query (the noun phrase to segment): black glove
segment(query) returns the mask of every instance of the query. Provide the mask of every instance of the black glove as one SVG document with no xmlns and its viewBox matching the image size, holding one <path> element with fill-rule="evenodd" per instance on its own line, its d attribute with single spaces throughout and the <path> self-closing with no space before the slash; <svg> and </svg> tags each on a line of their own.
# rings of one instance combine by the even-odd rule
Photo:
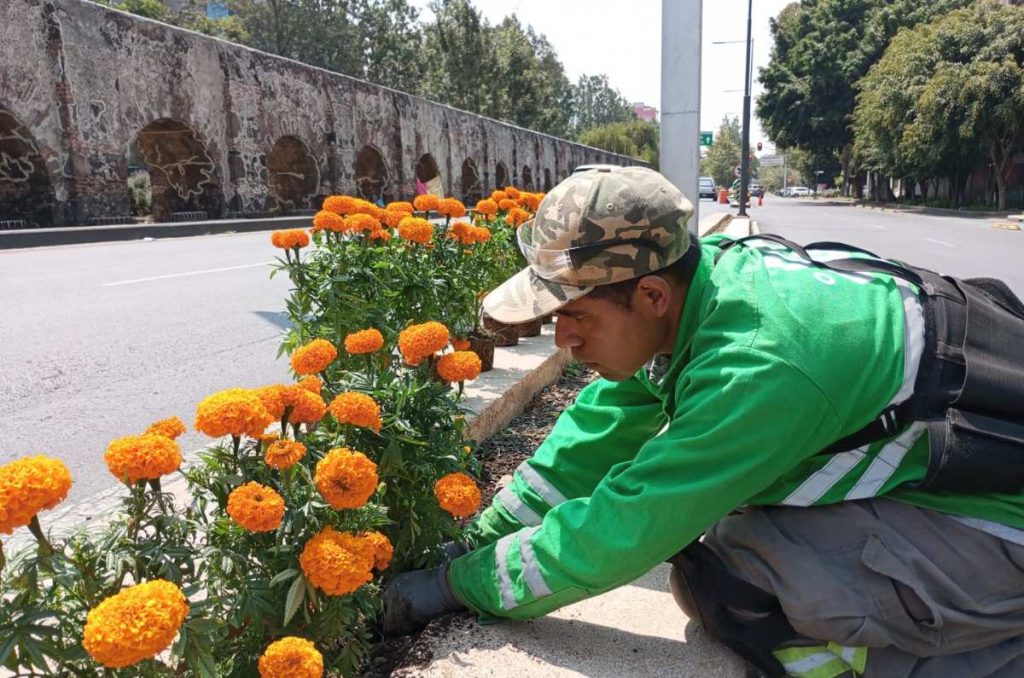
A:
<svg viewBox="0 0 1024 678">
<path fill-rule="evenodd" d="M 441 544 L 440 548 L 443 558 L 443 563 L 448 563 L 469 552 L 471 548 L 468 542 L 464 541 L 449 541 Z"/>
<path fill-rule="evenodd" d="M 403 573 L 395 577 L 383 592 L 384 615 L 383 626 L 384 635 L 389 637 L 409 634 L 420 630 L 435 618 L 464 609 L 463 605 L 458 602 L 451 591 L 447 575 L 448 561 L 431 570 L 416 570 Z"/>
</svg>

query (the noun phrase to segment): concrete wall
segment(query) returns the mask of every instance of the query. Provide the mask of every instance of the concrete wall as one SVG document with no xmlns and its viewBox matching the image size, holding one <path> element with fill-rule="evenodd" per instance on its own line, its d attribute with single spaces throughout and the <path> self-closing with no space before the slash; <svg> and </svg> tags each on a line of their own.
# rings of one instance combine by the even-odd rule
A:
<svg viewBox="0 0 1024 678">
<path fill-rule="evenodd" d="M 544 190 L 545 169 L 555 184 L 582 163 L 634 164 L 631 159 L 509 125 L 375 85 L 78 0 L 3 0 L 0 4 L 0 219 L 22 219 L 33 226 L 93 223 L 129 215 L 128 173 L 148 171 L 153 187 L 153 212 L 157 219 L 188 211 L 206 212 L 209 217 L 315 208 L 326 194 L 368 192 L 386 199 L 409 198 L 416 189 L 414 169 L 424 153 L 434 157 L 446 193 L 462 198 L 462 166 L 468 157 L 477 166 L 482 192 L 494 189 L 497 162 L 506 164 L 512 183 L 523 186 L 525 167 L 532 176 L 534 190 Z"/>
</svg>

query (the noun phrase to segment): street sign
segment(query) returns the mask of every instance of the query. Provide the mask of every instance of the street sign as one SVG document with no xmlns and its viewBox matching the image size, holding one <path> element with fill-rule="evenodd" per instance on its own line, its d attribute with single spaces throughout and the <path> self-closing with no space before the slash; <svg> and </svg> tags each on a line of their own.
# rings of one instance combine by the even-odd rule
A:
<svg viewBox="0 0 1024 678">
<path fill-rule="evenodd" d="M 784 156 L 780 155 L 765 155 L 760 158 L 760 163 L 762 167 L 779 167 L 784 165 Z"/>
<path fill-rule="evenodd" d="M 739 166 L 734 167 L 734 174 L 737 178 L 741 177 L 741 166 L 737 165 Z"/>
<path fill-rule="evenodd" d="M 713 141 L 713 132 L 707 131 L 700 131 L 700 146 L 708 146 L 712 145 Z"/>
</svg>

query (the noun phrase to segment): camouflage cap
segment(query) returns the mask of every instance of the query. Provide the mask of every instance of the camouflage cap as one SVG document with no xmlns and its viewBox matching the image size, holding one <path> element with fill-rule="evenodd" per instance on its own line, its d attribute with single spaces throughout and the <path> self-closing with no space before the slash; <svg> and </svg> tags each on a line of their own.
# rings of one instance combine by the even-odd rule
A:
<svg viewBox="0 0 1024 678">
<path fill-rule="evenodd" d="M 483 304 L 486 312 L 501 322 L 524 322 L 550 313 L 599 286 L 643 276 L 663 268 L 679 259 L 690 245 L 686 224 L 693 211 L 692 203 L 660 173 L 643 167 L 615 167 L 591 170 L 570 176 L 548 192 L 540 204 L 535 217 L 521 226 L 517 233 L 519 245 L 529 265 L 489 294 Z"/>
</svg>

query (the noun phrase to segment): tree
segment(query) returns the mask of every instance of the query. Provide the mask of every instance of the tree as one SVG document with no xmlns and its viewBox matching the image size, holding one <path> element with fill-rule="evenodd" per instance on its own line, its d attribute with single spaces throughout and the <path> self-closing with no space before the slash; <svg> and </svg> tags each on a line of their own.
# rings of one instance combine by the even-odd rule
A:
<svg viewBox="0 0 1024 678">
<path fill-rule="evenodd" d="M 734 168 L 739 166 L 741 158 L 741 129 L 738 117 L 731 117 L 725 116 L 711 146 L 709 146 L 706 156 L 701 160 L 701 175 L 710 176 L 714 179 L 716 186 L 730 186 L 735 178 Z"/>
<path fill-rule="evenodd" d="M 606 75 L 583 75 L 579 78 L 573 92 L 571 128 L 575 138 L 579 139 L 583 132 L 595 126 L 618 122 L 626 122 L 636 117 L 631 105 L 619 92 L 611 86 Z"/>
<path fill-rule="evenodd" d="M 880 170 L 896 175 L 923 178 L 969 165 L 978 150 L 985 152 L 997 186 L 999 210 L 1006 209 L 1006 176 L 1012 156 L 1024 139 L 1024 9 L 984 2 L 951 13 L 933 23 L 900 33 L 875 67 L 863 79 L 854 118 L 858 153 Z"/>
<path fill-rule="evenodd" d="M 659 127 L 652 122 L 635 119 L 631 121 L 611 123 L 595 126 L 584 132 L 579 139 L 580 143 L 642 160 L 651 164 L 654 168 L 658 168 Z"/>
<path fill-rule="evenodd" d="M 761 69 L 759 79 L 765 90 L 757 99 L 757 114 L 770 137 L 780 146 L 798 146 L 817 156 L 823 165 L 833 164 L 836 157 L 848 158 L 853 139 L 851 124 L 856 101 L 856 83 L 880 57 L 888 43 L 900 28 L 914 26 L 968 4 L 973 0 L 933 0 L 927 3 L 916 0 L 806 0 L 788 5 L 770 24 L 774 42 L 770 64 Z"/>
<path fill-rule="evenodd" d="M 489 24 L 468 0 L 433 0 L 430 5 L 436 19 L 425 29 L 426 39 L 424 48 L 427 64 L 423 95 L 430 98 L 464 110 L 495 117 L 501 103 L 494 98 L 491 87 L 496 75 L 497 67 L 490 45 L 491 29 Z"/>
<path fill-rule="evenodd" d="M 362 76 L 366 80 L 412 94 L 422 94 L 427 65 L 424 56 L 424 36 L 422 27 L 418 20 L 419 12 L 408 4 L 407 0 L 363 0 L 358 12 L 359 27 L 364 53 Z"/>
</svg>

